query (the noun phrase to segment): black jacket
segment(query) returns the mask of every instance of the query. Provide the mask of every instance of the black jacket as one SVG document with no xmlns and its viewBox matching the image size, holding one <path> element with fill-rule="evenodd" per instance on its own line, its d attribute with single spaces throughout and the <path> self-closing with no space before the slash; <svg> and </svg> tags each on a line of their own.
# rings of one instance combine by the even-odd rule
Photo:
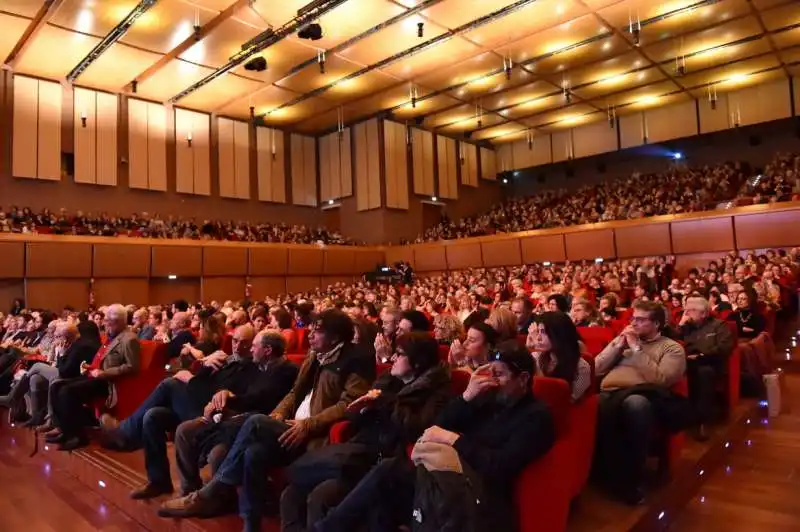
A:
<svg viewBox="0 0 800 532">
<path fill-rule="evenodd" d="M 186 329 L 178 332 L 178 333 L 167 345 L 168 360 L 179 356 L 184 345 L 187 343 L 194 345 L 196 341 L 195 337 L 190 330 Z"/>
<path fill-rule="evenodd" d="M 250 379 L 247 387 L 241 394 L 237 394 L 226 402 L 227 408 L 238 412 L 259 412 L 268 415 L 291 389 L 300 369 L 286 358 L 263 369 L 258 369 L 256 374 Z"/>
<path fill-rule="evenodd" d="M 725 323 L 717 319 L 710 317 L 700 324 L 688 323 L 679 328 L 677 337 L 684 342 L 687 355 L 702 354 L 705 362 L 714 364 L 721 363 L 732 353 L 734 346 L 734 341 L 730 330 Z"/>
<path fill-rule="evenodd" d="M 765 320 L 763 316 L 756 311 L 749 309 L 740 309 L 729 315 L 728 320 L 735 321 L 737 325 L 738 333 L 739 338 L 751 339 L 756 337 L 765 330 Z M 744 331 L 745 327 L 753 330 L 752 332 Z"/>
<path fill-rule="evenodd" d="M 89 339 L 83 338 L 79 338 L 56 360 L 56 368 L 59 370 L 59 379 L 69 379 L 78 377 L 80 374 L 80 367 L 82 362 L 89 364 L 93 359 L 100 347 L 99 342 Z"/>
<path fill-rule="evenodd" d="M 259 376 L 259 371 L 251 359 L 226 363 L 219 371 L 204 365 L 187 384 L 187 394 L 191 399 L 196 407 L 202 410 L 216 392 L 224 389 L 232 392 L 236 395 L 245 393 L 250 386 Z"/>
<path fill-rule="evenodd" d="M 405 455 L 405 447 L 419 438 L 424 430 L 433 425 L 437 417 L 450 400 L 450 377 L 449 368 L 444 365 L 439 365 L 428 370 L 407 385 L 386 371 L 375 383 L 373 388 L 381 390 L 381 395 L 374 406 L 361 412 L 350 413 L 347 417 L 353 425 L 355 435 L 350 441 L 364 444 L 384 456 Z"/>
</svg>

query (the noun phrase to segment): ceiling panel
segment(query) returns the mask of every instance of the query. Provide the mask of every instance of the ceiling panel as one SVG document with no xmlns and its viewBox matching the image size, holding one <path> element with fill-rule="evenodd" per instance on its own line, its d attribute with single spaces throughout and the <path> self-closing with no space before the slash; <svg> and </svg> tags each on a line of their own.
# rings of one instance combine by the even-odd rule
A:
<svg viewBox="0 0 800 532">
<path fill-rule="evenodd" d="M 193 34 L 195 21 L 199 21 L 200 25 L 205 25 L 217 15 L 217 11 L 201 8 L 181 0 L 159 0 L 148 12 L 149 19 L 145 19 L 143 23 L 139 19 L 123 37 L 120 42 L 160 53 L 167 53 Z"/>
<path fill-rule="evenodd" d="M 132 80 L 131 71 L 139 72 L 144 70 L 161 58 L 159 54 L 139 50 L 129 46 L 117 43 L 113 45 L 84 71 L 80 78 L 80 84 L 112 91 L 122 91 L 123 87 Z"/>
<path fill-rule="evenodd" d="M 246 97 L 233 99 L 226 105 L 219 107 L 219 113 L 223 115 L 245 118 L 249 116 L 249 108 L 251 105 L 255 107 L 255 113 L 260 115 L 269 111 L 290 100 L 296 98 L 300 94 L 272 85 L 268 85 L 255 92 L 252 93 Z"/>
<path fill-rule="evenodd" d="M 500 137 L 518 132 L 523 132 L 530 128 L 520 123 L 507 123 L 485 129 L 475 132 L 471 135 L 471 139 L 476 140 L 490 139 L 496 137 Z"/>
<path fill-rule="evenodd" d="M 166 66 L 145 81 L 138 83 L 138 93 L 139 97 L 162 101 L 166 101 L 187 87 L 213 72 L 211 69 L 176 59 L 168 62 Z"/>
<path fill-rule="evenodd" d="M 29 20 L 19 17 L 0 14 L 0 26 L 3 30 L 0 33 L 0 56 L 5 59 L 24 32 L 30 22 Z"/>
<path fill-rule="evenodd" d="M 180 105 L 194 108 L 202 110 L 207 110 L 211 109 L 216 110 L 227 105 L 233 100 L 245 97 L 253 92 L 262 86 L 259 82 L 251 80 L 232 74 L 226 74 L 216 81 L 206 85 L 180 100 Z"/>
<path fill-rule="evenodd" d="M 128 0 L 105 0 L 101 2 L 82 0 L 64 0 L 50 18 L 49 23 L 61 27 L 74 30 L 88 35 L 102 36 L 106 34 L 129 14 L 131 10 L 136 4 Z M 156 26 L 156 17 L 149 10 L 136 21 L 144 26 Z M 29 1 L 33 4 L 41 3 L 34 0 Z"/>
<path fill-rule="evenodd" d="M 30 0 L 0 0 L 0 11 L 11 13 L 32 19 L 36 14 L 43 3 Z"/>
<path fill-rule="evenodd" d="M 339 53 L 343 58 L 365 65 L 375 63 L 386 57 L 391 56 L 411 48 L 443 34 L 447 31 L 444 27 L 428 24 L 421 40 L 417 35 L 416 22 L 417 18 L 409 17 L 384 29 L 361 41 Z"/>
<path fill-rule="evenodd" d="M 413 79 L 435 69 L 444 67 L 455 62 L 459 62 L 478 54 L 482 51 L 479 47 L 468 42 L 463 39 L 456 37 L 447 40 L 440 44 L 398 61 L 383 69 L 387 73 L 405 79 Z"/>
<path fill-rule="evenodd" d="M 554 88 L 551 84 L 544 81 L 536 81 L 526 85 L 496 94 L 482 98 L 482 105 L 487 109 L 497 109 L 503 107 L 512 106 L 538 98 L 553 92 Z"/>
<path fill-rule="evenodd" d="M 56 80 L 61 80 L 80 62 L 97 43 L 99 39 L 48 25 L 44 25 L 36 36 L 23 51 L 16 66 L 17 71 Z"/>
<path fill-rule="evenodd" d="M 292 90 L 296 92 L 304 92 L 311 91 L 332 84 L 344 77 L 354 73 L 362 68 L 359 64 L 348 61 L 340 57 L 329 57 L 326 61 L 325 74 L 321 74 L 318 66 L 309 67 L 287 78 L 282 79 L 276 83 L 278 86 Z"/>
</svg>

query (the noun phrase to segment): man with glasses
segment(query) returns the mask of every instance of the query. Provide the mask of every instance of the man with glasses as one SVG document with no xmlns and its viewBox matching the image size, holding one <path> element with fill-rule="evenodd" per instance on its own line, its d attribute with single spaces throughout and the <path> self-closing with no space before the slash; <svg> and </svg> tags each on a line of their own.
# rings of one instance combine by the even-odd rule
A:
<svg viewBox="0 0 800 532">
<path fill-rule="evenodd" d="M 651 437 L 657 425 L 680 424 L 680 419 L 668 419 L 674 412 L 669 406 L 675 406 L 680 402 L 669 390 L 684 376 L 686 365 L 685 351 L 678 343 L 662 335 L 661 330 L 666 324 L 666 311 L 658 302 L 638 301 L 633 306 L 632 323 L 595 358 L 596 374 L 602 379 L 598 423 L 597 445 L 595 455 L 596 471 L 616 496 L 630 504 L 639 504 L 643 501 L 642 482 Z"/>
<path fill-rule="evenodd" d="M 725 362 L 734 349 L 734 339 L 731 331 L 725 323 L 711 316 L 709 301 L 702 297 L 694 296 L 687 299 L 683 315 L 679 323 L 678 338 L 684 342 L 687 355 L 687 365 L 690 400 L 693 405 L 698 425 L 694 437 L 699 441 L 706 441 L 708 437 L 705 426 L 711 419 L 714 407 L 715 389 L 718 377 L 725 373 Z"/>
</svg>

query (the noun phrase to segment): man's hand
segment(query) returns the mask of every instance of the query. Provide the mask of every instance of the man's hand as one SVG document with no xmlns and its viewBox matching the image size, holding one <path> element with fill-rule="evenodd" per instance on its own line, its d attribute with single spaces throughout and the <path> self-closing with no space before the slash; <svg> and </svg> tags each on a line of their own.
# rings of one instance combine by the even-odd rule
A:
<svg viewBox="0 0 800 532">
<path fill-rule="evenodd" d="M 285 418 L 281 414 L 274 412 L 268 415 L 272 419 L 283 422 Z"/>
<path fill-rule="evenodd" d="M 742 330 L 744 332 L 750 333 L 754 332 L 754 329 L 749 327 L 743 327 Z"/>
<path fill-rule="evenodd" d="M 378 363 L 385 363 L 390 360 L 392 355 L 390 343 L 386 339 L 383 334 L 378 334 L 375 341 L 374 345 L 376 353 L 376 358 Z"/>
<path fill-rule="evenodd" d="M 216 351 L 202 360 L 203 366 L 210 367 L 215 370 L 219 370 L 223 366 L 226 359 L 228 355 L 222 351 Z"/>
<path fill-rule="evenodd" d="M 687 355 L 687 360 L 695 360 L 701 357 L 703 355 L 701 354 L 690 354 L 692 355 Z"/>
<path fill-rule="evenodd" d="M 193 375 L 190 371 L 186 370 L 180 370 L 172 377 L 184 383 L 188 383 L 194 376 Z"/>
<path fill-rule="evenodd" d="M 690 316 L 685 312 L 684 312 L 680 320 L 678 325 L 681 326 L 692 322 L 692 320 Z"/>
<path fill-rule="evenodd" d="M 89 376 L 95 379 L 97 379 L 102 378 L 104 374 L 102 370 L 98 369 L 93 369 L 89 372 Z"/>
<path fill-rule="evenodd" d="M 469 383 L 462 395 L 463 399 L 468 402 L 474 399 L 483 393 L 498 386 L 497 380 L 491 373 L 491 366 L 487 364 L 477 369 L 471 376 Z"/>
<path fill-rule="evenodd" d="M 636 350 L 637 348 L 641 347 L 641 343 L 639 338 L 632 326 L 629 325 L 623 330 L 622 335 L 624 337 L 627 344 L 632 350 Z"/>
<path fill-rule="evenodd" d="M 184 343 L 181 349 L 180 355 L 184 356 L 186 355 L 190 355 L 192 347 L 190 343 Z"/>
<path fill-rule="evenodd" d="M 365 394 L 358 398 L 353 401 L 348 405 L 346 410 L 350 412 L 356 412 L 369 407 L 381 394 L 381 390 L 376 389 L 372 389 Z"/>
<path fill-rule="evenodd" d="M 203 414 L 203 418 L 207 420 L 211 420 L 212 416 L 216 410 L 212 402 L 210 402 L 204 407 Z"/>
<path fill-rule="evenodd" d="M 221 411 L 225 409 L 228 399 L 234 396 L 234 394 L 228 390 L 220 390 L 212 396 L 210 403 L 213 406 L 214 410 L 218 410 Z"/>
<path fill-rule="evenodd" d="M 420 439 L 421 442 L 426 442 L 437 443 L 452 446 L 460 436 L 460 435 L 454 432 L 448 431 L 438 426 L 435 425 L 430 427 L 424 431 Z"/>
<path fill-rule="evenodd" d="M 287 449 L 294 449 L 305 443 L 309 435 L 309 428 L 307 420 L 288 420 L 286 424 L 290 424 L 290 428 L 280 435 L 278 439 L 280 444 Z"/>
</svg>

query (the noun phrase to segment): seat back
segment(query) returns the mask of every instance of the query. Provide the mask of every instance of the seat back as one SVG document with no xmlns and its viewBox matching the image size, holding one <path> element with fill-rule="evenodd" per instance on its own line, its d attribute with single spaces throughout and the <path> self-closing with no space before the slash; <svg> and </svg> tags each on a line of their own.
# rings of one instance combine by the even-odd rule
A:
<svg viewBox="0 0 800 532">
<path fill-rule="evenodd" d="M 440 361 L 445 362 L 447 362 L 449 358 L 450 346 L 446 344 L 439 344 L 438 349 L 438 353 Z"/>
<path fill-rule="evenodd" d="M 286 355 L 286 356 L 288 360 L 299 367 L 302 366 L 303 363 L 306 357 L 306 355 L 304 354 L 290 353 Z"/>
<path fill-rule="evenodd" d="M 227 355 L 231 355 L 233 351 L 232 350 L 232 336 L 230 333 L 226 333 L 222 340 L 221 347 L 222 351 L 226 353 Z"/>
<path fill-rule="evenodd" d="M 733 336 L 734 344 L 738 341 L 738 330 L 737 323 L 734 321 L 726 321 L 728 320 L 724 321 L 724 322 Z"/>
<path fill-rule="evenodd" d="M 556 430 L 557 437 L 561 437 L 567 432 L 569 424 L 569 412 L 571 405 L 571 392 L 569 386 L 564 380 L 547 377 L 535 377 L 532 384 L 534 396 L 547 404 L 552 414 Z"/>
<path fill-rule="evenodd" d="M 604 349 L 606 345 L 612 341 L 614 337 L 614 332 L 609 327 L 578 327 L 577 329 L 591 356 L 595 357 Z"/>
<path fill-rule="evenodd" d="M 304 327 L 299 328 L 295 328 L 296 338 L 294 347 L 293 345 L 289 352 L 298 353 L 306 353 L 309 347 L 308 338 L 308 329 Z"/>
<path fill-rule="evenodd" d="M 522 348 L 526 347 L 527 339 L 527 335 L 525 334 L 521 334 L 521 333 L 516 336 L 516 338 L 518 343 Z"/>
<path fill-rule="evenodd" d="M 461 395 L 466 389 L 469 383 L 472 374 L 467 371 L 459 369 L 451 370 L 451 383 L 450 388 L 451 394 L 455 397 Z"/>
</svg>

